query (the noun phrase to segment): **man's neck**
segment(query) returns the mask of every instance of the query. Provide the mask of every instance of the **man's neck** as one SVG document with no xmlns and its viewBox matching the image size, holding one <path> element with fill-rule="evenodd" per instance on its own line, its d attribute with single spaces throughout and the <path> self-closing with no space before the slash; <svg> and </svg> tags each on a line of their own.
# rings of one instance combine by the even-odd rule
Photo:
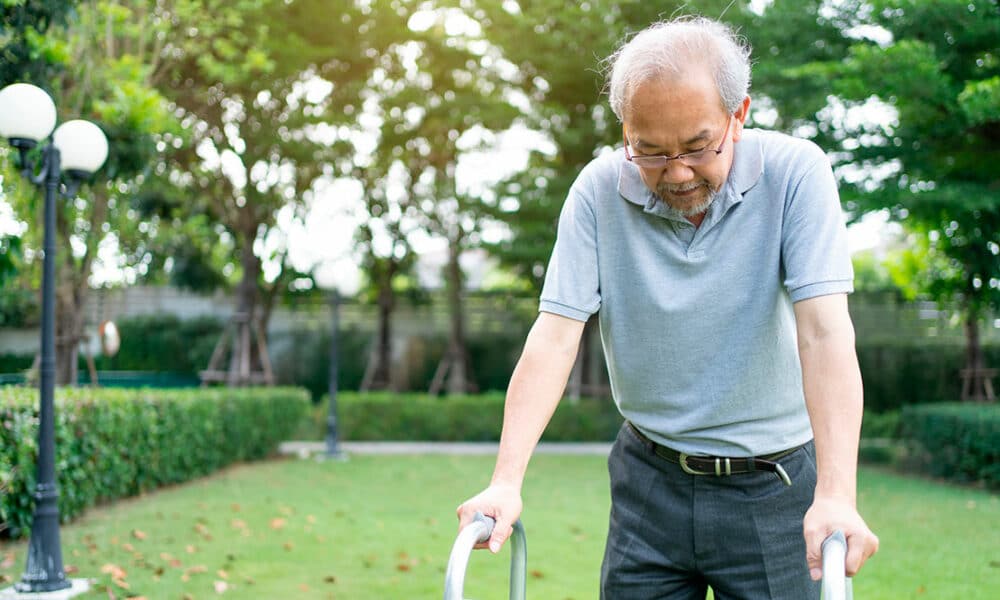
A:
<svg viewBox="0 0 1000 600">
<path fill-rule="evenodd" d="M 686 217 L 684 217 L 696 227 L 694 228 L 698 228 L 705 218 L 707 211 L 695 215 Z"/>
</svg>

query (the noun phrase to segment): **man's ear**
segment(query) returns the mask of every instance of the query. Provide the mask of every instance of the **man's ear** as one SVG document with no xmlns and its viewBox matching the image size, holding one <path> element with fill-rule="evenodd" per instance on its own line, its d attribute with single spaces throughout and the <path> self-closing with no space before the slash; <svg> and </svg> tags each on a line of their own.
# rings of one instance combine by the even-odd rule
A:
<svg viewBox="0 0 1000 600">
<path fill-rule="evenodd" d="M 737 124 L 734 129 L 733 138 L 733 142 L 738 142 L 742 135 L 744 125 L 749 115 L 749 109 L 751 102 L 751 98 L 746 96 L 734 114 Z"/>
</svg>

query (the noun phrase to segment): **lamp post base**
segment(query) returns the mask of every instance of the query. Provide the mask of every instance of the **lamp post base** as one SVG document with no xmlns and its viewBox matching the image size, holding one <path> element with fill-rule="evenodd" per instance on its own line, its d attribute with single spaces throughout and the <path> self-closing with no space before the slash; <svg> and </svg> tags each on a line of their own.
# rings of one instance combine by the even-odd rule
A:
<svg viewBox="0 0 1000 600">
<path fill-rule="evenodd" d="M 90 580 L 86 579 L 77 578 L 75 579 L 69 579 L 71 586 L 61 590 L 49 592 L 18 592 L 13 586 L 6 588 L 0 590 L 0 600 L 66 600 L 85 593 L 90 590 Z"/>
</svg>

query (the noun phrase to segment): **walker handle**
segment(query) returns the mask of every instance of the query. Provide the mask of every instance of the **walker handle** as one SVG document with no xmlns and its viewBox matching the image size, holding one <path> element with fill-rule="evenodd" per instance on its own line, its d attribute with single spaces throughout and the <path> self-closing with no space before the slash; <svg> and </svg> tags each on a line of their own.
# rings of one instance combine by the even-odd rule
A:
<svg viewBox="0 0 1000 600">
<path fill-rule="evenodd" d="M 471 552 L 476 544 L 487 541 L 491 536 L 495 523 L 495 519 L 476 512 L 472 522 L 460 531 L 452 548 L 445 576 L 445 587 L 444 600 L 463 600 L 464 579 Z M 526 596 L 526 564 L 527 560 L 526 537 L 522 523 L 519 519 L 513 526 L 513 533 L 509 541 L 511 546 L 510 600 L 524 600 Z"/>
<path fill-rule="evenodd" d="M 847 544 L 846 539 L 842 531 L 836 530 L 821 545 L 823 574 L 822 581 L 822 600 L 853 600 L 853 595 L 851 579 L 846 576 L 845 565 L 847 550 Z"/>
</svg>

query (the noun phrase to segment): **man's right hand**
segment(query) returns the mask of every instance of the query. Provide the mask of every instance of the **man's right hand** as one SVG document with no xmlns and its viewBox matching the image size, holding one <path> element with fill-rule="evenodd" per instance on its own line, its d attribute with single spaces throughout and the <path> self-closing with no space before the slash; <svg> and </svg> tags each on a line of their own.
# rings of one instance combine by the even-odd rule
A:
<svg viewBox="0 0 1000 600">
<path fill-rule="evenodd" d="M 512 532 L 513 524 L 519 519 L 522 509 L 522 503 L 519 487 L 510 484 L 494 483 L 479 494 L 471 498 L 459 506 L 456 511 L 459 521 L 459 531 L 471 522 L 476 512 L 480 512 L 484 515 L 493 518 L 496 523 L 491 536 L 487 542 L 477 544 L 475 548 L 488 548 L 495 554 L 499 551 Z"/>
</svg>

